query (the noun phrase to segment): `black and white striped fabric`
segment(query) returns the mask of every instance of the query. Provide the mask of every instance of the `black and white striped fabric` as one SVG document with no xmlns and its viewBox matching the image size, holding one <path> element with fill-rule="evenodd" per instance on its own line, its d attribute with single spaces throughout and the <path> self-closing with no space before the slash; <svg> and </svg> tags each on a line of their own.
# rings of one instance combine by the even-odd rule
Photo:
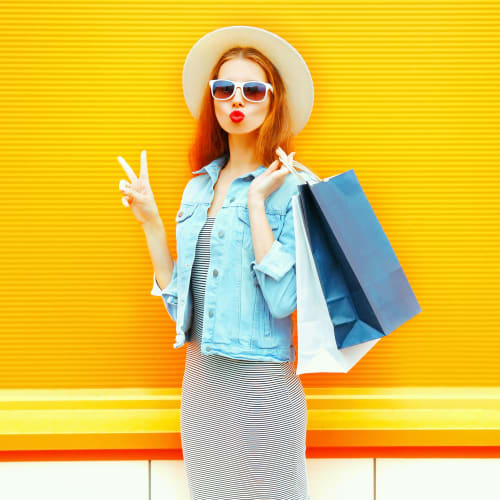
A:
<svg viewBox="0 0 500 500">
<path fill-rule="evenodd" d="M 216 355 L 203 355 L 199 349 L 203 330 L 203 317 L 205 286 L 210 257 L 210 237 L 215 218 L 209 217 L 202 229 L 197 244 L 191 279 L 193 299 L 193 320 L 190 337 L 187 343 L 185 370 L 183 378 L 181 406 L 181 436 L 185 467 L 191 500 L 309 500 L 305 452 L 307 410 L 304 389 L 290 361 L 282 363 L 242 360 Z"/>
</svg>

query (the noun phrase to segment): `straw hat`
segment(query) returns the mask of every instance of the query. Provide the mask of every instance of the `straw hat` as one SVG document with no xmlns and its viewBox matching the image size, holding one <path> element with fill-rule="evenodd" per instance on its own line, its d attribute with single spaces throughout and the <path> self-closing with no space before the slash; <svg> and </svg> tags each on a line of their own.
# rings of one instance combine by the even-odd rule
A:
<svg viewBox="0 0 500 500">
<path fill-rule="evenodd" d="M 252 26 L 242 26 L 232 26 L 220 28 L 206 34 L 195 43 L 186 57 L 183 70 L 183 89 L 185 100 L 190 111 L 195 119 L 199 118 L 202 97 L 214 67 L 221 55 L 229 49 L 238 45 L 254 47 L 266 55 L 278 70 L 286 88 L 292 122 L 292 131 L 295 136 L 304 128 L 311 114 L 314 98 L 314 90 L 312 78 L 306 63 L 298 51 L 288 42 L 272 32 Z"/>
</svg>

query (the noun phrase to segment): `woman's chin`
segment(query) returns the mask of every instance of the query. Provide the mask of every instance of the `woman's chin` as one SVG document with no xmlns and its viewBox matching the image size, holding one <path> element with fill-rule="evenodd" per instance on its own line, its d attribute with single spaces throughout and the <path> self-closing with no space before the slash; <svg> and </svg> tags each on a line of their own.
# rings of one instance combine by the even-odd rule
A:
<svg viewBox="0 0 500 500">
<path fill-rule="evenodd" d="M 248 124 L 244 124 L 244 120 L 239 123 L 234 123 L 231 121 L 222 127 L 227 133 L 232 134 L 238 135 L 247 134 L 257 131 L 261 124 L 259 125 L 252 126 Z"/>
</svg>

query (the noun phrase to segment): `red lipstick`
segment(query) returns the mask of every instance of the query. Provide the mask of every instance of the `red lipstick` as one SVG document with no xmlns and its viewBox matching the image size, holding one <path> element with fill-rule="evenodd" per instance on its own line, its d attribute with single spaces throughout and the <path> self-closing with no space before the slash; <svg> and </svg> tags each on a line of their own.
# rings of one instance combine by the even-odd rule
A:
<svg viewBox="0 0 500 500">
<path fill-rule="evenodd" d="M 243 112 L 236 110 L 234 111 L 232 111 L 229 116 L 233 122 L 240 122 L 244 119 L 245 115 Z"/>
</svg>

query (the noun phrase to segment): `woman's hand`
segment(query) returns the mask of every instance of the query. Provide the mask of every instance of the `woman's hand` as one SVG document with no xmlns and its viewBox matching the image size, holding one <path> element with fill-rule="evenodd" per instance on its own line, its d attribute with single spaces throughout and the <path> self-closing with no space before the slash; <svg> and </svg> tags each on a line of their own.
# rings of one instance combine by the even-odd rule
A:
<svg viewBox="0 0 500 500">
<path fill-rule="evenodd" d="M 291 172 L 285 167 L 280 164 L 280 160 L 278 159 L 273 162 L 270 165 L 263 173 L 258 176 L 251 182 L 248 193 L 248 197 L 249 201 L 264 200 L 274 191 L 282 185 L 286 176 Z"/>
<path fill-rule="evenodd" d="M 139 222 L 143 224 L 153 221 L 159 214 L 149 182 L 146 155 L 146 151 L 141 151 L 141 163 L 139 179 L 138 179 L 133 170 L 121 156 L 118 156 L 118 161 L 122 166 L 131 182 L 130 183 L 125 180 L 120 180 L 119 187 L 120 191 L 125 195 L 122 198 L 122 202 L 125 207 L 130 207 L 134 215 Z"/>
</svg>

